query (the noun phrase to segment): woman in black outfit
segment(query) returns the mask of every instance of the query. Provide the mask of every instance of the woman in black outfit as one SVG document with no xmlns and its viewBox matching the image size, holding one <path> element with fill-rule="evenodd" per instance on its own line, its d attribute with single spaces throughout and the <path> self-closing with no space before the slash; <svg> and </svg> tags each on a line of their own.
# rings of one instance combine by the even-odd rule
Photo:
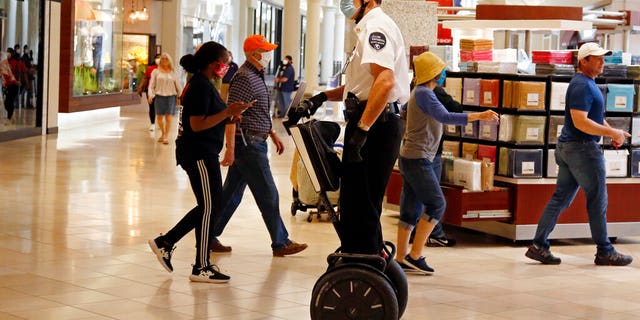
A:
<svg viewBox="0 0 640 320">
<path fill-rule="evenodd" d="M 251 104 L 245 103 L 234 103 L 227 107 L 210 81 L 215 76 L 222 78 L 228 69 L 228 53 L 225 47 L 215 42 L 206 42 L 196 53 L 183 56 L 180 60 L 180 65 L 193 76 L 184 88 L 181 99 L 183 108 L 181 112 L 178 136 L 176 140 L 176 154 L 177 162 L 188 174 L 191 186 L 197 200 L 197 206 L 190 211 L 167 233 L 149 241 L 149 245 L 165 269 L 169 272 L 173 271 L 171 260 L 174 244 L 194 228 L 196 233 L 196 260 L 189 279 L 196 282 L 223 283 L 229 281 L 230 277 L 220 272 L 220 269 L 209 261 L 209 247 L 208 243 L 211 219 L 219 208 L 222 185 L 219 157 L 224 141 L 224 129 L 228 118 L 241 114 Z"/>
</svg>

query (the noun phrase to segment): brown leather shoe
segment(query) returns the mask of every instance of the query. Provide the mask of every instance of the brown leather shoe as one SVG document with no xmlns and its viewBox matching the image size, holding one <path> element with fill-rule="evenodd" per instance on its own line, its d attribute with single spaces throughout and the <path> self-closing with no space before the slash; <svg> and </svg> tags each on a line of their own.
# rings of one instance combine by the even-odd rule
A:
<svg viewBox="0 0 640 320">
<path fill-rule="evenodd" d="M 230 246 L 225 246 L 218 241 L 213 241 L 209 244 L 210 250 L 211 252 L 222 253 L 227 253 L 232 251 L 232 247 Z"/>
<path fill-rule="evenodd" d="M 291 241 L 290 244 L 285 247 L 280 248 L 276 249 L 273 250 L 273 256 L 279 257 L 283 257 L 286 255 L 290 255 L 298 253 L 304 250 L 308 247 L 307 244 L 299 244 L 295 242 Z"/>
</svg>

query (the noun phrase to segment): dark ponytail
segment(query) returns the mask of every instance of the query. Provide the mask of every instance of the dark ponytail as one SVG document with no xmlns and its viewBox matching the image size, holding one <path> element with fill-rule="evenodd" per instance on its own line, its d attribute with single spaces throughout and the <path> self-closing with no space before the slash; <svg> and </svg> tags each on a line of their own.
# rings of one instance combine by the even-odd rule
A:
<svg viewBox="0 0 640 320">
<path fill-rule="evenodd" d="M 191 73 L 195 73 L 205 69 L 210 64 L 218 60 L 222 57 L 227 55 L 227 49 L 222 45 L 214 41 L 210 41 L 205 43 L 197 50 L 195 54 L 188 54 L 184 56 L 180 59 L 180 64 L 187 72 Z"/>
</svg>

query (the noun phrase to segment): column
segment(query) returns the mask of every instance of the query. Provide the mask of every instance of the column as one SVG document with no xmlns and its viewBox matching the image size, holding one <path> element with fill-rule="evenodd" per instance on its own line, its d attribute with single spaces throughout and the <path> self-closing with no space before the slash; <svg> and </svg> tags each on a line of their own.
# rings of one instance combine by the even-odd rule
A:
<svg viewBox="0 0 640 320">
<path fill-rule="evenodd" d="M 2 49 L 6 51 L 6 48 L 13 47 L 16 43 L 16 35 L 17 29 L 16 31 L 17 17 L 17 1 L 9 1 L 8 4 L 9 4 L 7 12 L 7 19 L 5 35 L 5 43 Z"/>
<path fill-rule="evenodd" d="M 346 23 L 345 18 L 341 11 L 336 10 L 335 16 L 334 49 L 334 54 L 333 52 L 335 62 L 340 62 L 340 65 L 344 65 L 345 55 L 346 57 L 344 44 L 345 36 L 345 27 Z"/>
<path fill-rule="evenodd" d="M 239 64 L 239 65 L 245 61 L 245 58 L 243 50 L 243 44 L 244 40 L 249 34 L 251 25 L 250 21 L 249 11 L 251 3 L 251 0 L 240 0 L 236 1 L 232 1 L 231 3 L 233 15 L 233 23 L 228 27 L 232 29 L 230 42 L 232 44 L 227 48 L 232 51 L 234 57 L 234 61 Z"/>
<path fill-rule="evenodd" d="M 300 0 L 284 0 L 283 21 L 283 28 L 281 48 L 282 56 L 291 55 L 294 60 L 294 69 L 299 73 L 302 60 L 300 56 L 301 20 Z"/>
<path fill-rule="evenodd" d="M 318 89 L 318 58 L 320 34 L 320 0 L 307 0 L 307 24 L 305 56 L 305 75 L 304 77 L 307 84 L 306 91 L 305 93 L 309 94 L 313 93 L 313 91 Z"/>
<path fill-rule="evenodd" d="M 29 18 L 29 0 L 24 0 L 21 4 L 21 30 L 20 45 L 22 50 L 24 45 L 30 43 L 28 42 L 29 26 L 30 26 L 29 21 L 33 27 L 33 25 L 37 26 L 38 22 L 37 19 L 30 21 Z"/>
<path fill-rule="evenodd" d="M 168 53 L 172 58 L 176 67 L 180 58 L 185 54 L 185 50 L 182 46 L 183 33 L 181 5 L 181 1 L 167 1 L 162 3 L 162 26 L 160 42 L 162 46 L 162 53 Z"/>
<path fill-rule="evenodd" d="M 320 84 L 325 85 L 333 74 L 334 48 L 335 16 L 336 8 L 330 4 L 327 5 L 323 6 L 323 21 L 322 25 L 323 29 L 322 36 L 322 43 L 321 47 L 322 57 L 321 61 Z"/>
</svg>

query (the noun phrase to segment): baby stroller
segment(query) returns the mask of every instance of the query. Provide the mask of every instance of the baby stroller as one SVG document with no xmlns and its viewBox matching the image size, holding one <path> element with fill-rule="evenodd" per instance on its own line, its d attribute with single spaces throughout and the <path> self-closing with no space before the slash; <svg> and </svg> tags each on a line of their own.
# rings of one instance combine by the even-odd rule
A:
<svg viewBox="0 0 640 320">
<path fill-rule="evenodd" d="M 394 258 L 395 246 L 387 241 L 384 256 L 341 252 L 340 247 L 327 257 L 328 269 L 318 280 L 313 288 L 310 309 L 311 319 L 317 320 L 322 319 L 399 319 L 403 313 L 408 299 L 408 287 L 404 272 Z M 338 190 L 341 161 L 332 146 L 339 133 L 339 125 L 332 122 L 311 120 L 298 124 L 302 117 L 309 117 L 313 110 L 307 103 L 300 103 L 304 89 L 298 91 L 289 108 L 286 119 L 283 123 L 290 134 L 299 153 L 301 161 L 309 174 L 311 184 L 318 195 L 320 203 L 325 206 L 335 227 L 341 218 L 327 196 L 327 192 Z"/>
<path fill-rule="evenodd" d="M 297 150 L 294 152 L 291 170 L 290 179 L 292 183 L 292 192 L 293 200 L 291 204 L 291 215 L 295 217 L 298 211 L 307 212 L 308 209 L 310 214 L 306 217 L 308 222 L 312 222 L 314 214 L 319 220 L 323 214 L 329 214 L 328 209 L 320 198 L 313 186 L 311 178 L 304 165 Z M 326 141 L 332 141 L 336 139 L 334 136 L 340 133 L 340 127 L 327 124 L 320 126 L 320 130 L 326 130 L 330 131 L 321 133 L 327 136 Z M 339 190 L 327 192 L 329 202 L 334 208 L 334 210 L 338 210 Z M 340 145 L 335 144 L 334 147 L 340 147 Z"/>
</svg>

